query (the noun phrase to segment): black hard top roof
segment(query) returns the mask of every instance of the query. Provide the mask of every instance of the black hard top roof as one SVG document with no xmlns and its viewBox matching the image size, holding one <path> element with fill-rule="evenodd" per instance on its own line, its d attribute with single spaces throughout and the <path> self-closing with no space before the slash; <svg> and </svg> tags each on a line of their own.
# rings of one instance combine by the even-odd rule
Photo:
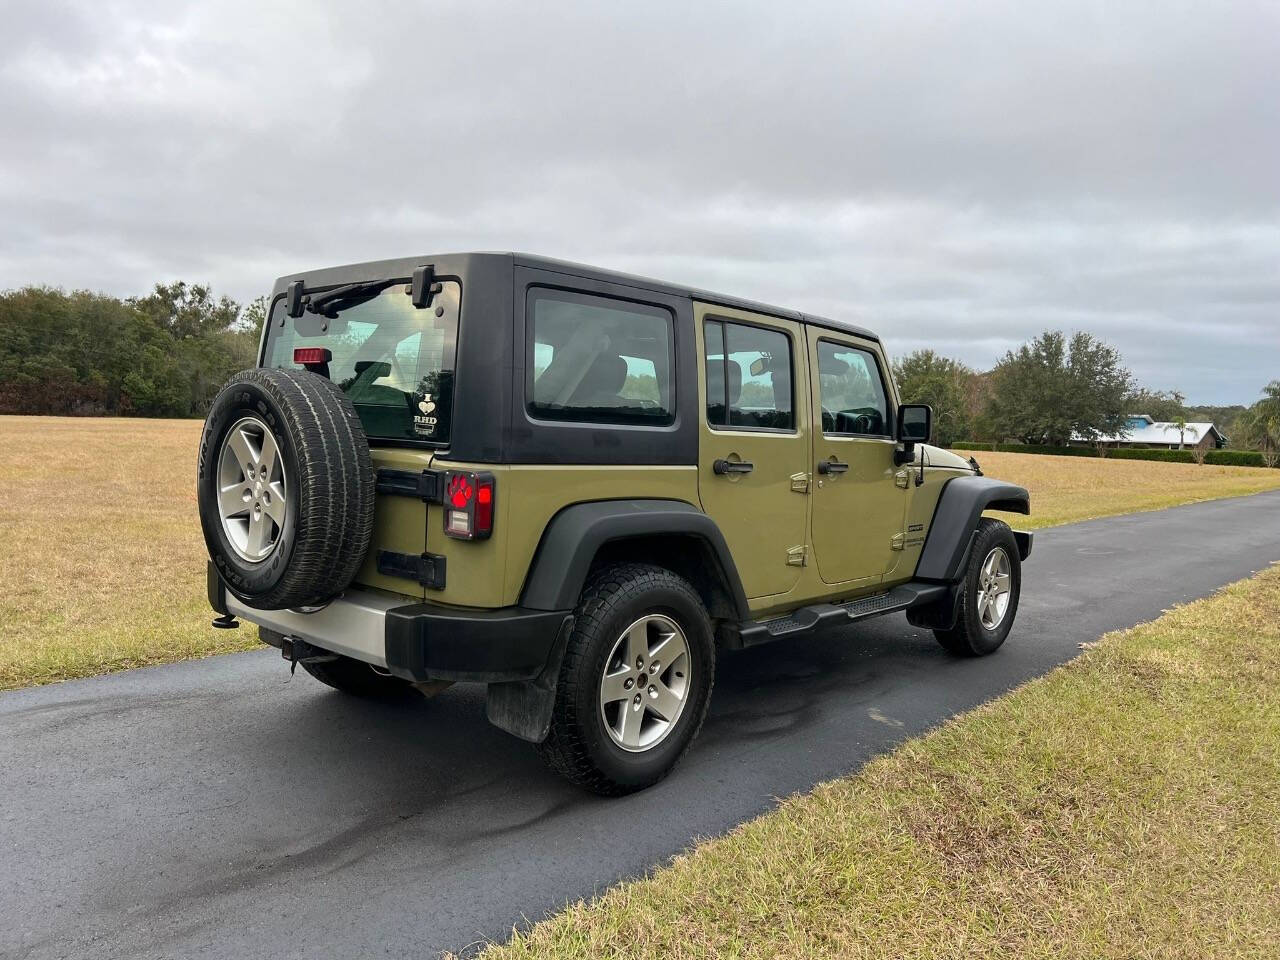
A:
<svg viewBox="0 0 1280 960">
<path fill-rule="evenodd" d="M 520 253 L 513 253 L 514 261 L 521 265 L 650 289 L 676 296 L 688 296 L 699 301 L 823 326 L 878 341 L 879 337 L 873 332 L 858 325 L 807 314 L 794 310 L 708 291 L 702 289 L 604 269 L 572 262 Z"/>
<path fill-rule="evenodd" d="M 352 271 L 360 271 L 372 278 L 389 270 L 396 274 L 412 270 L 411 264 L 430 263 L 435 260 L 446 260 L 497 257 L 510 258 L 518 265 L 590 279 L 621 284 L 674 296 L 686 296 L 701 302 L 813 324 L 877 341 L 879 335 L 859 325 L 803 313 L 795 310 L 708 291 L 697 288 L 563 260 L 517 252 L 484 251 L 442 254 L 355 264 L 321 270 L 308 271 L 281 278 L 276 283 L 276 293 L 283 292 L 284 287 L 290 280 L 301 279 L 308 283 L 347 282 Z"/>
</svg>

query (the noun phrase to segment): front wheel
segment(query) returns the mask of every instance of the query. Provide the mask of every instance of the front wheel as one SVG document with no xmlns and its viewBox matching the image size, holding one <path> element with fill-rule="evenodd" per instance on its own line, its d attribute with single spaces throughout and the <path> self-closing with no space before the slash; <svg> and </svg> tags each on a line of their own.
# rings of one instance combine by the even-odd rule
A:
<svg viewBox="0 0 1280 960">
<path fill-rule="evenodd" d="M 961 606 L 956 623 L 950 630 L 934 630 L 938 642 L 951 653 L 962 656 L 982 656 L 993 652 L 1003 644 L 1014 622 L 1020 595 L 1020 554 L 1012 531 L 1006 523 L 990 518 L 981 518 L 964 576 Z"/>
<path fill-rule="evenodd" d="M 711 623 L 699 596 L 685 580 L 664 568 L 640 564 L 621 564 L 602 569 L 584 589 L 562 664 L 550 730 L 538 751 L 550 767 L 576 784 L 602 795 L 620 795 L 647 787 L 663 778 L 685 752 L 704 720 L 713 683 L 714 647 Z"/>
</svg>

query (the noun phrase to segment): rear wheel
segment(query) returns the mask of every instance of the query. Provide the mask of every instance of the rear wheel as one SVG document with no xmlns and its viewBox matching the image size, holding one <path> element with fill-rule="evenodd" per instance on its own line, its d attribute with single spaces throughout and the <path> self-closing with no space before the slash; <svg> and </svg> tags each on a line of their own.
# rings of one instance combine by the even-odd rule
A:
<svg viewBox="0 0 1280 960">
<path fill-rule="evenodd" d="M 368 699 L 394 701 L 418 697 L 417 692 L 409 682 L 397 677 L 379 672 L 369 664 L 346 656 L 338 656 L 332 660 L 303 661 L 301 665 L 312 676 L 323 683 L 345 693 Z"/>
<path fill-rule="evenodd" d="M 704 720 L 713 683 L 714 649 L 711 622 L 698 595 L 685 580 L 665 569 L 643 564 L 621 564 L 602 569 L 584 590 L 561 668 L 550 732 L 538 751 L 553 769 L 580 786 L 601 794 L 619 795 L 647 787 L 663 778 L 686 751 Z"/>
<path fill-rule="evenodd" d="M 936 630 L 935 635 L 939 643 L 951 653 L 962 656 L 982 656 L 993 652 L 1003 644 L 1013 624 L 1020 595 L 1020 556 L 1012 530 L 1003 522 L 989 518 L 981 518 L 965 573 L 961 606 L 956 624 L 950 630 Z"/>
</svg>

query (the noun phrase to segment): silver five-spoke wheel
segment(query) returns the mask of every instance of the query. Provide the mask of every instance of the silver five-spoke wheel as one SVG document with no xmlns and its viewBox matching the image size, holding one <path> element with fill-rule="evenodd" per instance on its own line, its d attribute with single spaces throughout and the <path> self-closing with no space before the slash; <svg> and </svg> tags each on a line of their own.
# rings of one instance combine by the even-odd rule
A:
<svg viewBox="0 0 1280 960">
<path fill-rule="evenodd" d="M 617 746 L 630 752 L 646 751 L 664 740 L 675 727 L 693 688 L 691 682 L 691 659 L 685 634 L 673 619 L 659 614 L 649 614 L 636 621 L 620 635 L 608 656 L 599 689 L 600 713 L 609 736 Z"/>
<path fill-rule="evenodd" d="M 983 562 L 978 575 L 977 612 L 983 627 L 989 630 L 995 630 L 1003 620 L 1009 606 L 1011 595 L 1011 566 L 1009 558 L 1003 547 L 994 547 Z"/>
<path fill-rule="evenodd" d="M 231 546 L 243 560 L 258 563 L 269 556 L 282 536 L 287 516 L 287 481 L 281 456 L 272 433 L 261 420 L 248 415 L 233 424 L 223 441 L 218 460 L 218 507 L 222 528 Z"/>
</svg>

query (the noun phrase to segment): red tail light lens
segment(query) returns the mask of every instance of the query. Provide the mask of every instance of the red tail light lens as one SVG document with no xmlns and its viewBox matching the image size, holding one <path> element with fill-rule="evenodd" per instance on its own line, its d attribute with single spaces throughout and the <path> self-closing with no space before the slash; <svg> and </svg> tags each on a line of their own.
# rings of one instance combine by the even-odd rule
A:
<svg viewBox="0 0 1280 960">
<path fill-rule="evenodd" d="M 325 348 L 314 347 L 308 348 L 294 348 L 293 363 L 301 365 L 324 364 L 330 362 L 332 358 L 331 351 Z"/>
<path fill-rule="evenodd" d="M 447 492 L 449 505 L 456 509 L 466 509 L 470 506 L 474 493 L 474 486 L 468 474 L 455 473 L 450 475 Z"/>
<path fill-rule="evenodd" d="M 480 480 L 476 490 L 475 522 L 476 536 L 488 537 L 492 532 L 494 515 L 494 479 L 490 476 Z"/>
<path fill-rule="evenodd" d="M 471 540 L 487 538 L 491 535 L 494 521 L 495 483 L 493 474 L 479 473 L 450 472 L 447 476 L 443 500 L 444 512 L 444 532 L 451 537 Z"/>
</svg>

